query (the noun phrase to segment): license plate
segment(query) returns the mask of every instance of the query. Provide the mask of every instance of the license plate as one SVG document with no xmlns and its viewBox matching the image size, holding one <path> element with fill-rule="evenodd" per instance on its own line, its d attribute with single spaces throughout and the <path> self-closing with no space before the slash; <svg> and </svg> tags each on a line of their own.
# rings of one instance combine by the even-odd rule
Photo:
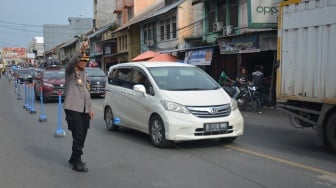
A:
<svg viewBox="0 0 336 188">
<path fill-rule="evenodd" d="M 228 128 L 228 122 L 221 122 L 217 123 L 206 123 L 204 124 L 204 128 L 205 132 L 211 132 L 222 131 L 226 131 Z"/>
</svg>

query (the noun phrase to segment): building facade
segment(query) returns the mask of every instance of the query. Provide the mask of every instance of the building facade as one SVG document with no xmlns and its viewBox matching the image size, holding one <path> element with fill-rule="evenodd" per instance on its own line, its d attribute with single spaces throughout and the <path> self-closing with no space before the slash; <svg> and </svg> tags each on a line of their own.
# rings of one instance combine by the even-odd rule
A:
<svg viewBox="0 0 336 188">
<path fill-rule="evenodd" d="M 54 47 L 64 43 L 74 38 L 74 36 L 82 34 L 93 28 L 93 22 L 92 18 L 80 18 L 71 17 L 68 19 L 69 25 L 46 24 L 43 25 L 44 49 L 46 52 L 52 50 Z"/>
</svg>

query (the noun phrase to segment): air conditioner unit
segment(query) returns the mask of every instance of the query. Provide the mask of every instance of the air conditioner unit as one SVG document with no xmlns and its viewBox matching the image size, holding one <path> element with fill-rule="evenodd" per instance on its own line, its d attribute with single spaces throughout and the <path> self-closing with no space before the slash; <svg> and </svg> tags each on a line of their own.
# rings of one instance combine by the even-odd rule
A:
<svg viewBox="0 0 336 188">
<path fill-rule="evenodd" d="M 154 40 L 146 40 L 146 46 L 150 47 L 153 46 L 154 46 Z"/>
<path fill-rule="evenodd" d="M 223 22 L 216 22 L 214 23 L 213 24 L 213 32 L 217 32 L 222 30 L 223 26 Z"/>
<path fill-rule="evenodd" d="M 224 26 L 223 29 L 223 36 L 229 36 L 233 34 L 233 29 L 232 25 L 226 25 L 228 26 Z"/>
</svg>

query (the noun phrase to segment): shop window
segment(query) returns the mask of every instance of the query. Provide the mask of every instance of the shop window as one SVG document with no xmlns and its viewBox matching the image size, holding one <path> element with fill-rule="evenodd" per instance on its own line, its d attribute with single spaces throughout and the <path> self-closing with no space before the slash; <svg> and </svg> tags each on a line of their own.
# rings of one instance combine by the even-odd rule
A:
<svg viewBox="0 0 336 188">
<path fill-rule="evenodd" d="M 218 4 L 218 22 L 222 22 L 224 26 L 225 24 L 226 26 L 226 12 L 227 14 L 226 7 L 226 2 L 224 1 L 220 2 Z"/>
<path fill-rule="evenodd" d="M 175 16 L 173 17 L 172 18 L 172 37 L 173 39 L 177 38 L 177 29 L 176 16 Z"/>
<path fill-rule="evenodd" d="M 129 8 L 128 9 L 128 20 L 132 19 L 134 16 L 133 6 Z"/>
<path fill-rule="evenodd" d="M 160 40 L 163 41 L 165 39 L 164 34 L 165 33 L 164 30 L 164 23 L 162 20 L 160 23 Z"/>
<path fill-rule="evenodd" d="M 123 14 L 119 13 L 117 15 L 117 25 L 121 26 L 122 24 L 122 15 Z"/>
<path fill-rule="evenodd" d="M 128 38 L 126 34 L 125 36 L 125 50 L 129 49 L 128 48 Z"/>
<path fill-rule="evenodd" d="M 230 25 L 234 26 L 232 27 L 237 27 L 238 25 L 238 1 L 234 0 L 230 0 Z"/>
<path fill-rule="evenodd" d="M 210 3 L 206 3 L 205 7 L 208 20 L 207 18 L 206 22 L 207 20 L 207 31 L 209 32 L 213 32 L 213 25 L 216 21 L 216 8 L 214 4 Z"/>
<path fill-rule="evenodd" d="M 145 24 L 143 30 L 143 37 L 144 41 L 147 41 L 148 39 L 148 28 L 147 24 Z"/>
<path fill-rule="evenodd" d="M 170 19 L 167 19 L 166 22 L 166 39 L 168 40 L 172 37 L 170 36 L 171 34 L 171 26 Z"/>
<path fill-rule="evenodd" d="M 161 20 L 160 23 L 159 27 L 160 37 L 160 41 L 168 40 L 172 39 L 176 39 L 177 37 L 177 26 L 176 15 L 165 20 Z M 154 25 L 153 26 L 153 31 L 152 29 L 153 35 L 154 36 L 156 36 L 156 31 Z"/>
</svg>

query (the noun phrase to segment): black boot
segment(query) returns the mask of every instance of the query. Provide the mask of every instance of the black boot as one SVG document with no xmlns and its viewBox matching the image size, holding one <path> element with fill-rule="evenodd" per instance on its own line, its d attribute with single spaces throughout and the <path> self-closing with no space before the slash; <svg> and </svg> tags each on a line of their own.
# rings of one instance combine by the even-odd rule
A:
<svg viewBox="0 0 336 188">
<path fill-rule="evenodd" d="M 72 169 L 78 172 L 88 172 L 88 168 L 80 162 L 76 162 L 73 167 Z"/>
<path fill-rule="evenodd" d="M 72 165 L 74 165 L 75 164 L 77 160 L 73 158 L 71 158 L 67 161 Z M 86 162 L 83 162 L 80 158 L 79 163 L 81 163 L 81 165 L 85 166 L 86 164 Z"/>
<path fill-rule="evenodd" d="M 77 162 L 81 163 L 84 167 L 86 164 L 86 163 L 81 160 L 81 156 L 79 155 L 80 156 L 73 154 L 75 153 L 72 153 L 70 159 L 67 161 L 72 165 L 73 165 Z"/>
</svg>

